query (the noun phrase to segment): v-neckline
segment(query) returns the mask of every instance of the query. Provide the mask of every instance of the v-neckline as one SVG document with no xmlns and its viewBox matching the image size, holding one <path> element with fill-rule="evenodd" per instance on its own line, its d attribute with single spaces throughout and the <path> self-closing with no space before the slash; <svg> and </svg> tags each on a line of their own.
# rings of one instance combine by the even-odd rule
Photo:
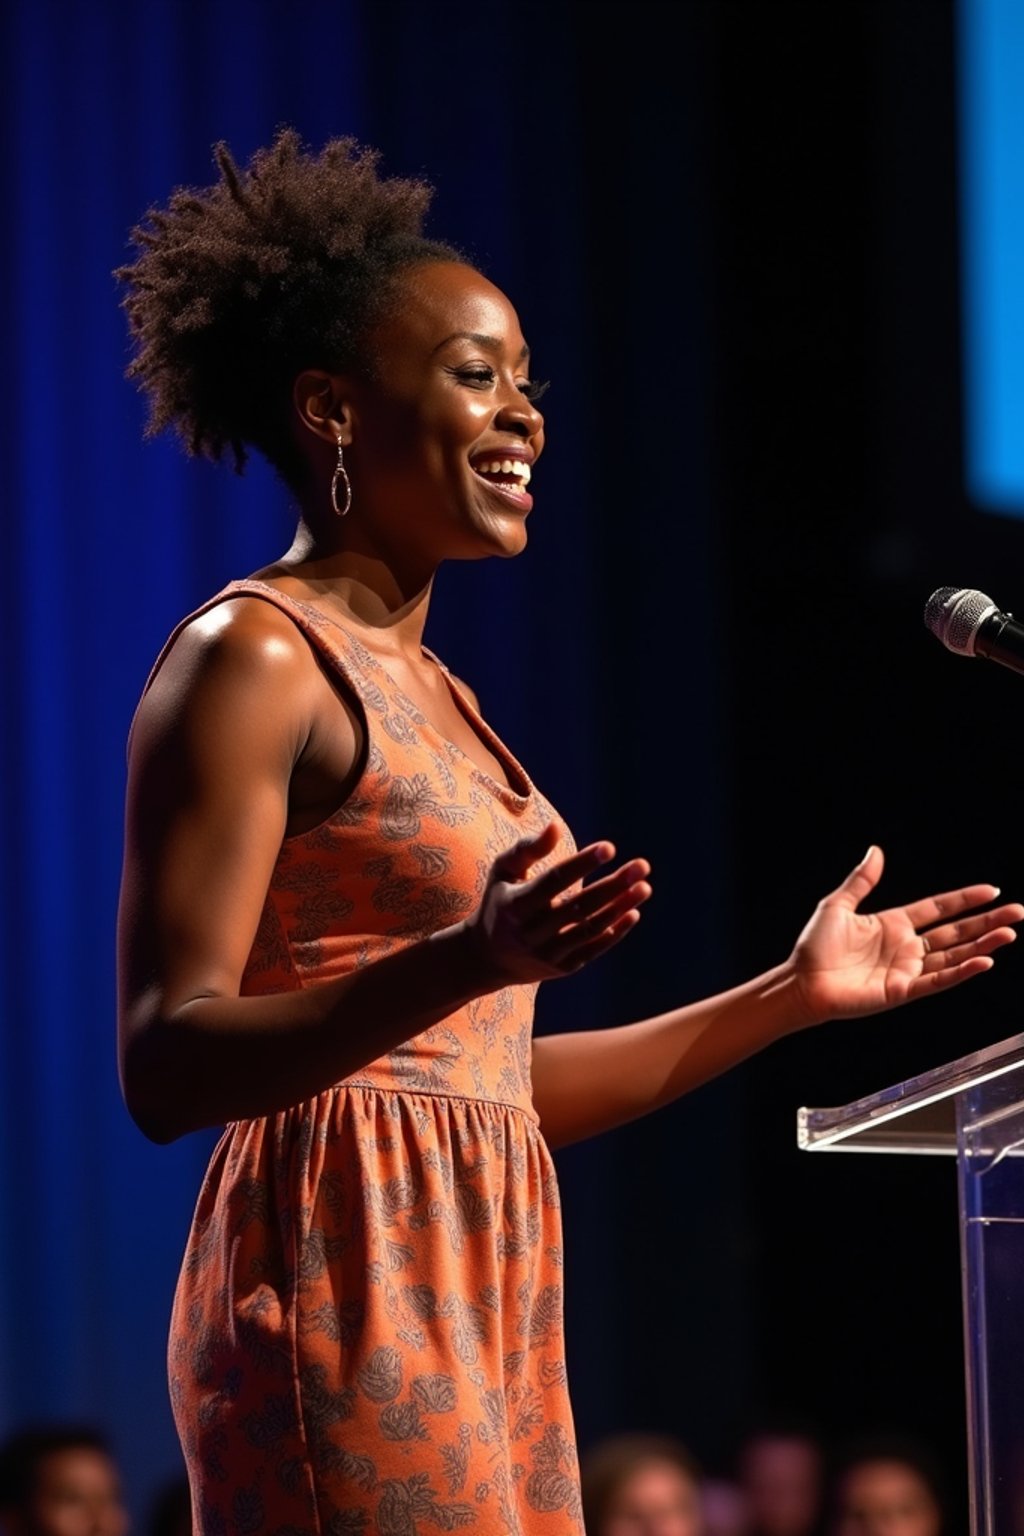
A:
<svg viewBox="0 0 1024 1536">
<path fill-rule="evenodd" d="M 509 782 L 503 783 L 482 767 L 456 742 L 439 729 L 414 700 L 409 700 L 427 727 L 442 745 L 457 754 L 466 764 L 471 774 L 492 790 L 521 804 L 527 802 L 534 790 L 531 779 L 517 758 L 458 687 L 449 669 L 431 649 L 421 642 L 421 651 L 438 669 L 457 708 L 474 731 L 505 769 Z M 398 693 L 408 698 L 386 665 L 358 636 L 350 634 L 348 626 L 313 603 L 297 597 L 257 578 L 239 578 L 229 584 L 234 588 L 258 587 L 309 611 L 336 628 L 350 640 L 356 639 Z M 514 779 L 523 787 L 517 788 Z"/>
<path fill-rule="evenodd" d="M 490 786 L 521 801 L 528 799 L 533 789 L 532 781 L 519 761 L 461 690 L 447 667 L 430 648 L 421 644 L 422 653 L 437 666 L 457 707 L 472 728 L 476 736 L 490 748 L 494 757 L 502 762 L 510 782 L 502 784 L 470 757 L 458 743 L 443 735 L 425 715 L 429 728 L 448 746 L 460 755 L 467 763 L 472 773 Z M 517 777 L 525 790 L 517 790 L 511 781 Z M 379 663 L 393 683 L 398 686 L 388 669 Z"/>
</svg>

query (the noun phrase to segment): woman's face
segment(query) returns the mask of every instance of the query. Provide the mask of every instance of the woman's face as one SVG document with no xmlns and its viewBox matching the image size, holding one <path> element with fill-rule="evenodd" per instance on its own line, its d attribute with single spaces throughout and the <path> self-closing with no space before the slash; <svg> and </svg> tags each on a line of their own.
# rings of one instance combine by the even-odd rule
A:
<svg viewBox="0 0 1024 1536">
<path fill-rule="evenodd" d="M 516 554 L 523 548 L 532 498 L 526 487 L 532 466 L 543 447 L 543 419 L 530 400 L 529 355 L 515 311 L 502 293 L 472 268 L 455 262 L 430 262 L 410 268 L 399 276 L 398 302 L 366 339 L 371 378 L 353 381 L 349 392 L 351 443 L 345 457 L 353 488 L 353 508 L 370 537 L 426 561 Z"/>
<path fill-rule="evenodd" d="M 843 1478 L 838 1503 L 838 1517 L 834 1525 L 835 1536 L 940 1536 L 941 1516 L 934 1498 L 925 1482 L 913 1467 L 899 1461 L 879 1461 L 864 1463 L 854 1468 Z"/>
<path fill-rule="evenodd" d="M 701 1536 L 702 1526 L 699 1492 L 694 1482 L 681 1468 L 670 1462 L 653 1461 L 638 1468 L 620 1487 L 612 1500 L 599 1536 Z"/>
</svg>

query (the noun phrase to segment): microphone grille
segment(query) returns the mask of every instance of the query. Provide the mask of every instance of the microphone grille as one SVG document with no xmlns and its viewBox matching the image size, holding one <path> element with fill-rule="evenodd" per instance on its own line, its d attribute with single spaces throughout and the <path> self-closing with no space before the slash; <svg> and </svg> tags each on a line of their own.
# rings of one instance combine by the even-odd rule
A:
<svg viewBox="0 0 1024 1536">
<path fill-rule="evenodd" d="M 924 613 L 924 622 L 931 632 L 949 649 L 959 654 L 973 656 L 975 636 L 982 622 L 997 610 L 991 598 L 978 590 L 944 587 L 936 590 L 928 600 Z"/>
</svg>

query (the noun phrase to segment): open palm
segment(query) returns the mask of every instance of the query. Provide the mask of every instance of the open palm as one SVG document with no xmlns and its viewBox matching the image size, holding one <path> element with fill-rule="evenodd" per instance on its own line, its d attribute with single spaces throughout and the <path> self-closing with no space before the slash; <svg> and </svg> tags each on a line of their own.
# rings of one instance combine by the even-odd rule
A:
<svg viewBox="0 0 1024 1536">
<path fill-rule="evenodd" d="M 993 952 L 1016 938 L 1012 924 L 1024 920 L 1024 906 L 1014 903 L 980 912 L 974 910 L 998 897 L 999 889 L 989 884 L 974 885 L 869 915 L 856 910 L 878 884 L 885 863 L 881 849 L 872 845 L 864 859 L 834 892 L 822 900 L 797 940 L 792 959 L 804 1006 L 813 1019 L 852 1017 L 881 1011 L 954 986 L 991 968 Z"/>
</svg>

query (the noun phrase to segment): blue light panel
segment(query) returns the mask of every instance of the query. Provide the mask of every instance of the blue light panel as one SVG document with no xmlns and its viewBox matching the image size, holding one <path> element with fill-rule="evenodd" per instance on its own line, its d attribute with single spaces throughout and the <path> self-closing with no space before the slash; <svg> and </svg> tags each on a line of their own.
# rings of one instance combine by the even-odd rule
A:
<svg viewBox="0 0 1024 1536">
<path fill-rule="evenodd" d="M 961 166 L 960 171 L 966 478 L 968 494 L 984 508 L 1024 518 L 1024 3 L 1020 0 L 959 0 L 958 19 Z"/>
</svg>

